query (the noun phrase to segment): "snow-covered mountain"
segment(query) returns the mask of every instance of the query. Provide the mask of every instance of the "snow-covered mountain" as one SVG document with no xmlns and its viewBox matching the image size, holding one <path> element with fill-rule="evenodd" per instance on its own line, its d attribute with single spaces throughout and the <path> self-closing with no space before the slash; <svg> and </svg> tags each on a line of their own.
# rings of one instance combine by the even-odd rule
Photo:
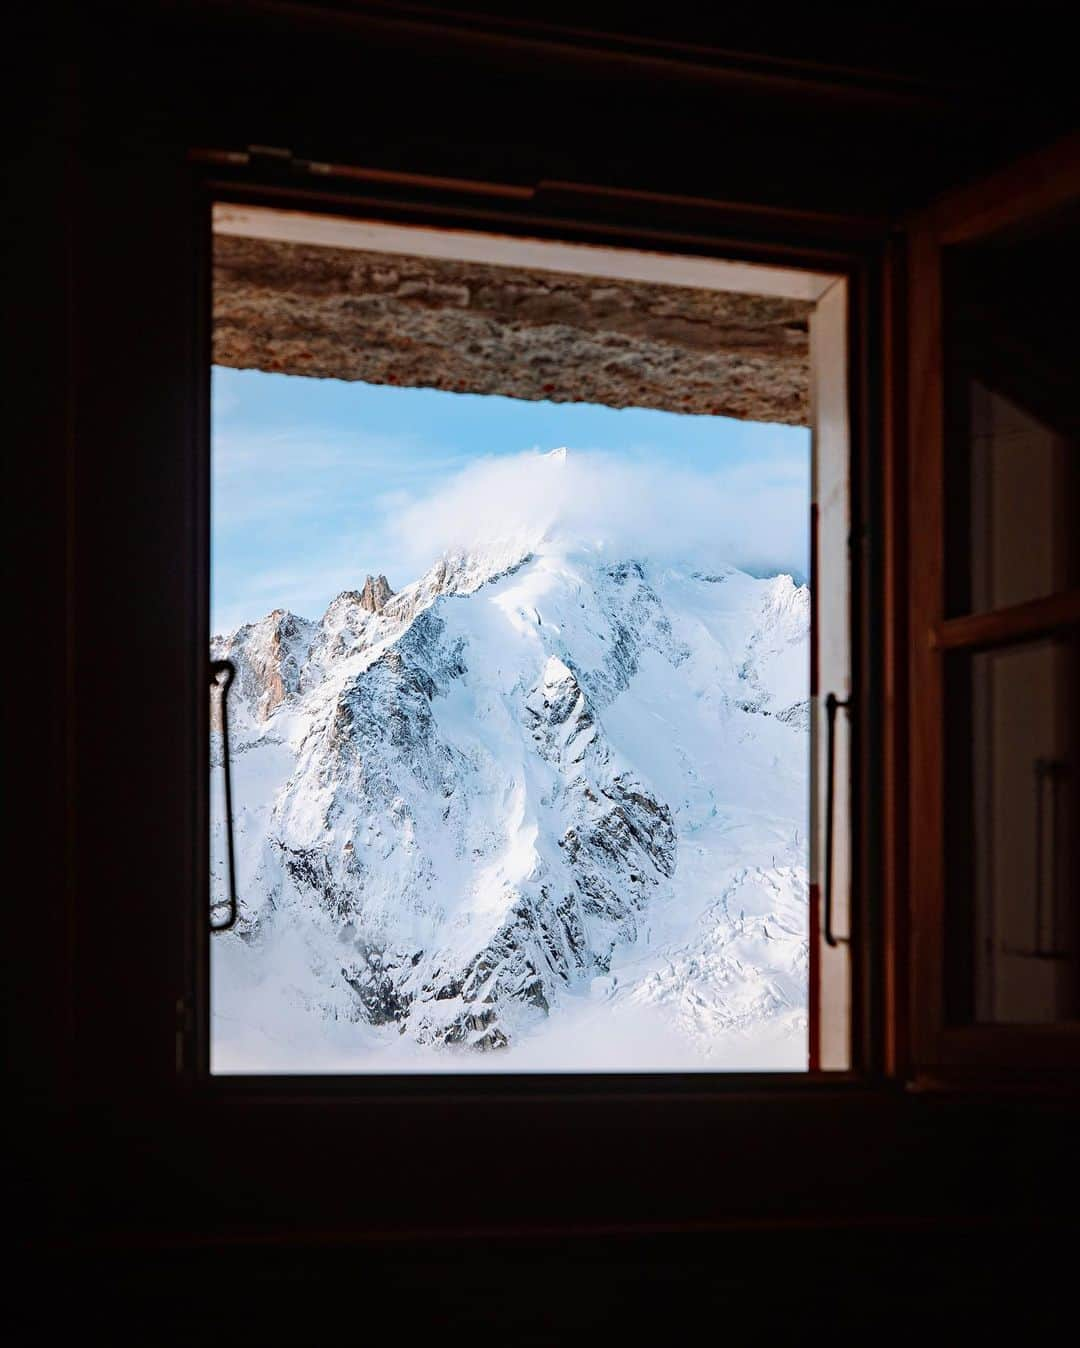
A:
<svg viewBox="0 0 1080 1348">
<path fill-rule="evenodd" d="M 448 556 L 397 594 L 381 576 L 337 597 L 317 623 L 280 610 L 213 642 L 212 655 L 233 659 L 239 672 L 230 705 L 241 917 L 238 928 L 213 942 L 214 1070 L 637 1070 L 805 1066 L 809 593 L 785 574 L 761 580 L 734 567 L 655 566 L 551 534 Z M 217 894 L 224 858 L 219 811 L 213 846 Z"/>
</svg>

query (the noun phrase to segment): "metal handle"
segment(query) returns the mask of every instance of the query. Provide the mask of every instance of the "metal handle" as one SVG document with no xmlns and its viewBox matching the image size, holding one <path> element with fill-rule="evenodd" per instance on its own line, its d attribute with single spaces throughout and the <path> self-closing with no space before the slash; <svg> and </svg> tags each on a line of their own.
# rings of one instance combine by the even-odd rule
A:
<svg viewBox="0 0 1080 1348">
<path fill-rule="evenodd" d="M 228 694 L 236 675 L 234 664 L 228 660 L 216 660 L 209 663 L 210 686 L 221 688 L 221 723 L 226 829 L 227 836 L 228 918 L 220 924 L 210 920 L 210 931 L 215 933 L 229 930 L 235 926 L 238 916 L 238 904 L 236 883 L 230 757 L 228 731 Z M 219 675 L 225 675 L 224 680 L 219 680 Z"/>
<path fill-rule="evenodd" d="M 833 693 L 828 693 L 825 704 L 827 727 L 827 757 L 825 866 L 823 909 L 823 933 L 826 944 L 834 949 L 842 942 L 847 942 L 849 938 L 836 936 L 832 931 L 833 911 L 833 845 L 835 798 L 834 782 L 835 734 L 836 713 L 840 708 L 849 709 L 852 698 L 840 699 Z"/>
</svg>

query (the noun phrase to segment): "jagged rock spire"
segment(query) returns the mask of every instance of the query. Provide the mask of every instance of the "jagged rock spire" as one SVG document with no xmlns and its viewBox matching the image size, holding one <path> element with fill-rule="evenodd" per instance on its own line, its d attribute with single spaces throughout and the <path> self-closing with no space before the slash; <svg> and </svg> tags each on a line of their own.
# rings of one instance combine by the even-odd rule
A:
<svg viewBox="0 0 1080 1348">
<path fill-rule="evenodd" d="M 381 574 L 377 577 L 367 576 L 360 597 L 360 604 L 362 608 L 371 613 L 379 613 L 394 593 L 389 585 L 385 576 Z"/>
</svg>

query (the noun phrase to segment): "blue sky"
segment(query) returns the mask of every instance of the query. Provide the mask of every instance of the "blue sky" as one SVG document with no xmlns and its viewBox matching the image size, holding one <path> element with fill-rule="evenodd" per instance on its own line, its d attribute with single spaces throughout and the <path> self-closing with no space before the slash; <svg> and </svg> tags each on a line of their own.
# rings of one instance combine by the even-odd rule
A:
<svg viewBox="0 0 1080 1348">
<path fill-rule="evenodd" d="M 575 518 L 595 518 L 613 547 L 632 548 L 638 555 L 675 555 L 680 546 L 715 549 L 717 557 L 759 572 L 788 570 L 803 579 L 807 569 L 810 439 L 806 429 L 645 410 L 529 401 L 215 368 L 213 372 L 212 628 L 223 632 L 281 606 L 315 619 L 339 591 L 360 586 L 366 574 L 384 572 L 395 589 L 416 578 L 449 543 L 466 542 L 534 497 L 535 452 L 564 446 L 590 471 L 565 479 Z"/>
</svg>

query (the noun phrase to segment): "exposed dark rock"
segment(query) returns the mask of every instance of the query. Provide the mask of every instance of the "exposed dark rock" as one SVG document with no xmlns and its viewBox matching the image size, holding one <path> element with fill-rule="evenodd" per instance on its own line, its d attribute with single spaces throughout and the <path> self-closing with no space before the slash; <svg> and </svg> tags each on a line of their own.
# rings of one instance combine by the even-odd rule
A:
<svg viewBox="0 0 1080 1348">
<path fill-rule="evenodd" d="M 258 720 L 266 720 L 284 700 L 300 691 L 303 667 L 310 653 L 314 630 L 311 623 L 286 610 L 277 609 L 258 622 L 243 626 L 229 637 L 215 637 L 211 644 L 211 658 L 230 658 L 236 667 L 236 683 L 229 697 L 249 703 Z M 216 699 L 212 707 L 212 726 L 217 729 L 220 723 L 220 708 Z"/>
<path fill-rule="evenodd" d="M 385 576 L 381 574 L 377 577 L 367 576 L 359 601 L 361 607 L 371 613 L 377 613 L 381 611 L 393 593 Z"/>
</svg>

